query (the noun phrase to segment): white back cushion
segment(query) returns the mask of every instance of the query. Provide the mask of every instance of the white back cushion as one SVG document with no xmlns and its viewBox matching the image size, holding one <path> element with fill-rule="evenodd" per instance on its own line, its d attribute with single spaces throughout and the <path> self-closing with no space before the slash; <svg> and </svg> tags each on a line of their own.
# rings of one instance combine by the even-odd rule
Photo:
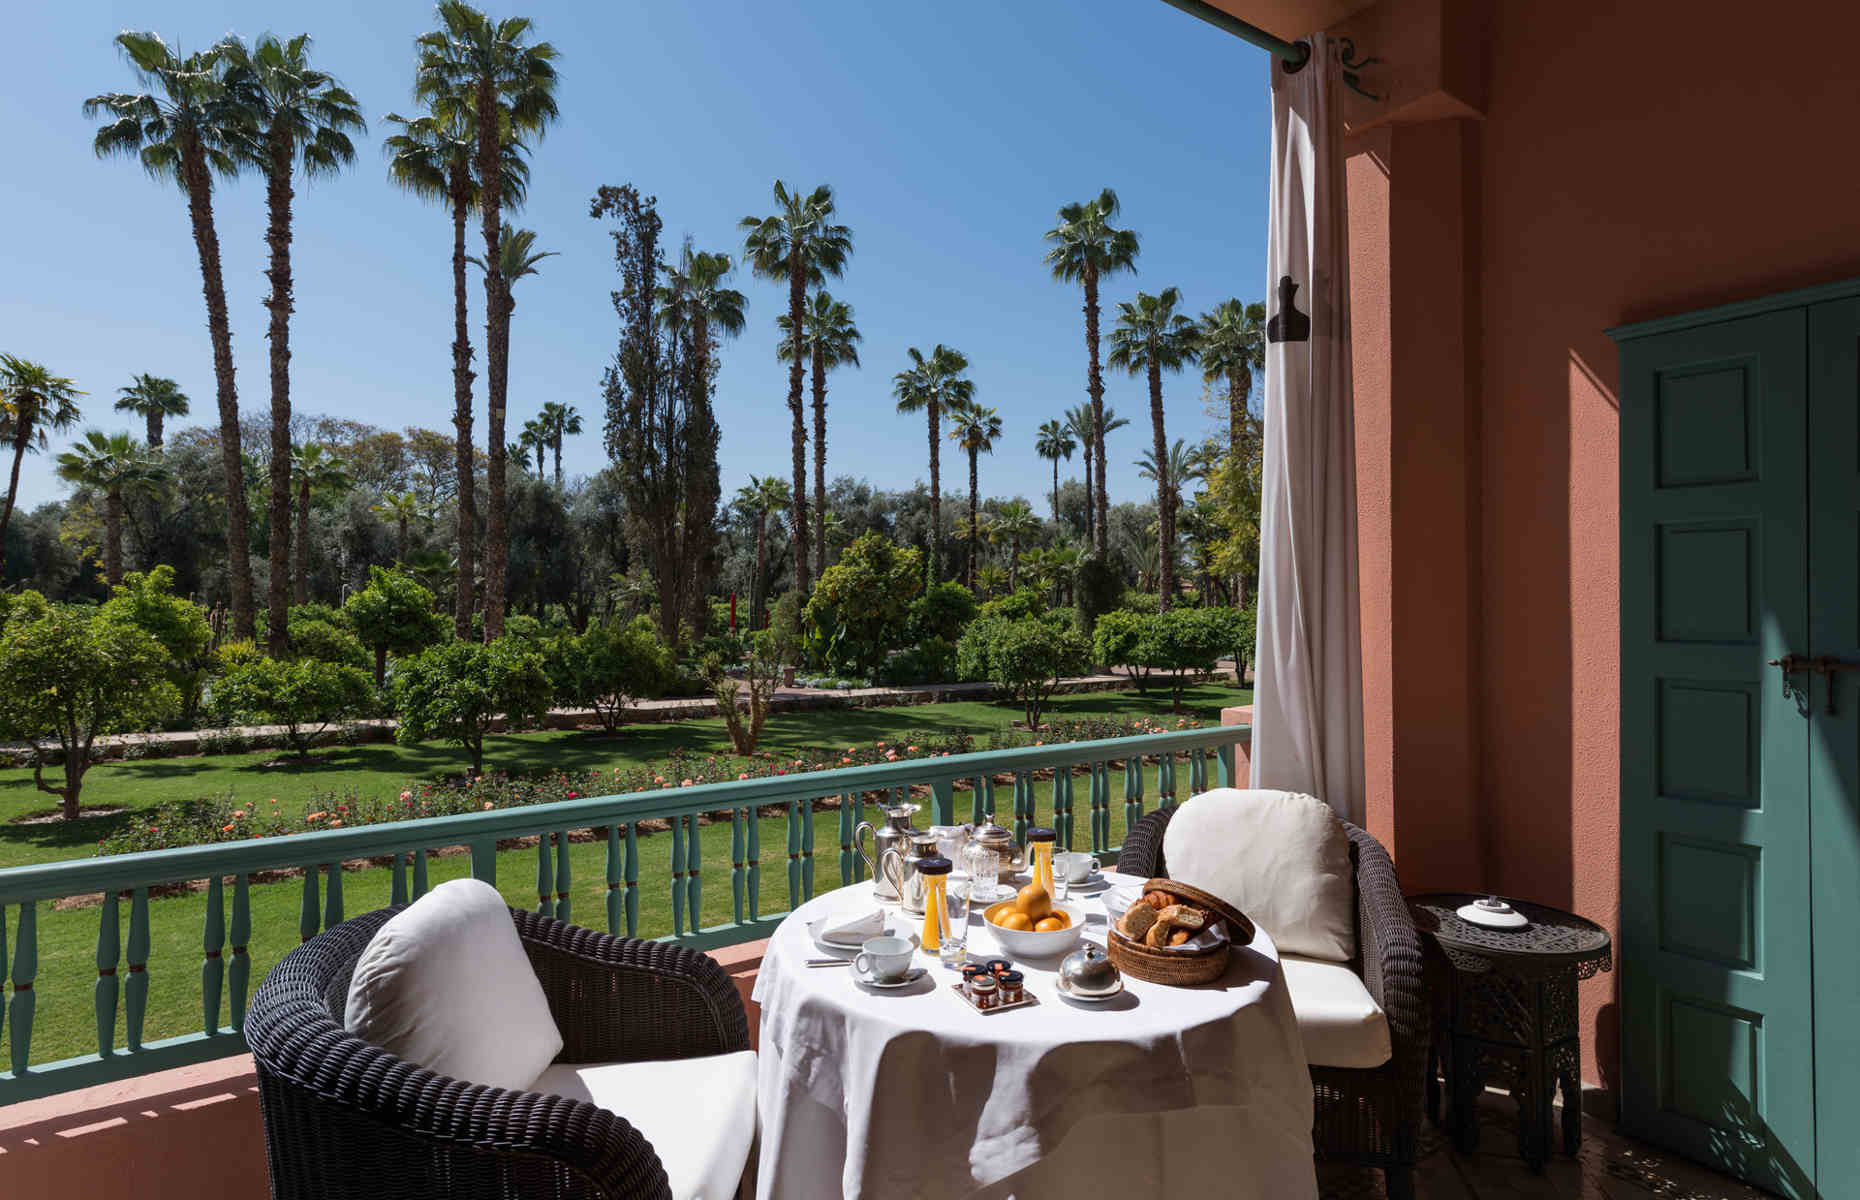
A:
<svg viewBox="0 0 1860 1200">
<path fill-rule="evenodd" d="M 1338 962 L 1352 960 L 1355 952 L 1354 884 L 1347 835 L 1333 811 L 1316 797 L 1292 792 L 1222 788 L 1192 797 L 1182 805 L 1166 827 L 1162 848 L 1170 876 L 1206 890 L 1239 908 L 1268 932 L 1281 952 Z"/>
<path fill-rule="evenodd" d="M 509 910 L 495 888 L 477 879 L 459 879 L 440 884 L 379 928 L 358 961 L 347 996 L 345 1020 L 347 1030 L 407 1061 L 462 1081 L 522 1090 L 552 1062 L 563 1046 L 540 984 L 517 935 Z"/>
</svg>

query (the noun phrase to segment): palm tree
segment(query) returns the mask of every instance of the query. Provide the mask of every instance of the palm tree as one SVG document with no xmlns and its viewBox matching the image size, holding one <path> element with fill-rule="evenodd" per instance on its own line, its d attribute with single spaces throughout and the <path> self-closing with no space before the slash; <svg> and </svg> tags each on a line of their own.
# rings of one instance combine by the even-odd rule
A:
<svg viewBox="0 0 1860 1200">
<path fill-rule="evenodd" d="M 410 540 L 409 531 L 411 522 L 416 519 L 424 521 L 429 519 L 416 492 L 410 490 L 401 492 L 387 492 L 382 495 L 380 502 L 371 507 L 372 513 L 396 523 L 398 535 L 397 542 L 397 562 L 404 564 L 408 560 Z"/>
<path fill-rule="evenodd" d="M 515 308 L 514 283 L 522 277 L 538 274 L 536 264 L 558 252 L 534 252 L 535 232 L 505 225 L 497 242 L 496 261 L 470 256 L 468 261 L 499 281 L 494 292 L 488 290 L 493 313 L 486 332 L 491 361 L 488 386 L 491 397 L 486 443 L 492 448 L 487 465 L 487 516 L 485 578 L 485 636 L 488 641 L 502 635 L 505 599 L 505 578 L 508 550 L 505 504 L 504 390 L 507 384 L 510 321 Z"/>
<path fill-rule="evenodd" d="M 583 430 L 582 418 L 573 406 L 551 401 L 544 403 L 541 413 L 537 419 L 541 432 L 554 455 L 554 481 L 557 488 L 561 488 L 563 483 L 561 459 L 565 436 L 580 435 Z M 540 453 L 538 459 L 538 473 L 541 477 L 543 464 Z"/>
<path fill-rule="evenodd" d="M 309 516 L 313 495 L 347 488 L 352 483 L 344 462 L 321 445 L 308 444 L 293 448 L 288 462 L 291 476 L 297 488 L 297 530 L 294 548 L 295 603 L 302 604 L 309 602 L 307 552 L 309 536 Z M 280 618 L 283 610 L 273 610 L 271 620 L 273 627 L 286 624 Z"/>
<path fill-rule="evenodd" d="M 1010 548 L 1008 588 L 1010 592 L 1017 590 L 1022 539 L 1038 534 L 1040 522 L 1026 502 L 1016 499 L 1005 504 L 999 509 L 990 525 L 989 536 L 995 543 L 1006 542 Z"/>
<path fill-rule="evenodd" d="M 750 629 L 759 628 L 763 600 L 762 595 L 766 558 L 766 536 L 769 516 L 791 505 L 790 484 L 778 477 L 759 477 L 751 474 L 749 485 L 739 489 L 735 500 L 740 507 L 755 514 L 756 526 L 755 566 L 751 592 Z"/>
<path fill-rule="evenodd" d="M 133 376 L 132 384 L 119 389 L 120 397 L 114 404 L 115 410 L 133 412 L 144 417 L 147 430 L 147 447 L 159 450 L 163 441 L 163 426 L 165 418 L 185 416 L 189 410 L 189 399 L 174 380 L 145 374 Z"/>
<path fill-rule="evenodd" d="M 475 572 L 474 540 L 476 521 L 472 390 L 471 347 L 468 328 L 466 231 L 468 210 L 479 202 L 479 187 L 471 171 L 478 141 L 471 91 L 463 94 L 436 94 L 428 101 L 430 114 L 411 119 L 390 113 L 384 119 L 403 131 L 384 140 L 391 180 L 419 197 L 448 204 L 453 227 L 452 274 L 454 305 L 454 336 L 451 348 L 454 403 L 457 536 L 455 571 L 455 633 L 461 638 L 470 636 Z M 526 196 L 528 174 L 521 143 L 507 133 L 500 140 L 502 171 L 499 186 L 502 207 L 517 208 Z"/>
<path fill-rule="evenodd" d="M 1230 448 L 1237 457 L 1243 454 L 1253 373 L 1264 369 L 1266 309 L 1264 303 L 1245 304 L 1236 298 L 1230 298 L 1203 315 L 1199 323 L 1200 364 L 1204 382 L 1210 384 L 1225 383 L 1229 408 Z"/>
<path fill-rule="evenodd" d="M 1133 375 L 1146 372 L 1149 386 L 1153 440 L 1152 463 L 1165 464 L 1169 455 L 1164 422 L 1162 372 L 1178 370 L 1197 361 L 1197 326 L 1177 310 L 1181 294 L 1172 286 L 1155 295 L 1138 292 L 1135 302 L 1120 302 L 1117 323 L 1110 337 L 1109 365 L 1125 369 Z M 1160 610 L 1170 610 L 1175 586 L 1173 557 L 1177 497 L 1165 479 L 1158 479 Z"/>
<path fill-rule="evenodd" d="M 816 577 L 824 573 L 827 548 L 825 536 L 826 497 L 825 476 L 826 442 L 826 376 L 829 369 L 843 365 L 860 366 L 857 346 L 863 336 L 854 323 L 852 308 L 823 290 L 815 292 L 806 311 L 802 327 L 801 352 L 811 359 L 814 429 L 814 560 Z M 778 316 L 778 325 L 784 335 L 777 350 L 781 361 L 793 362 L 795 354 L 794 328 L 790 316 Z"/>
<path fill-rule="evenodd" d="M 475 165 L 484 245 L 482 264 L 485 271 L 488 421 L 487 425 L 488 555 L 485 568 L 485 638 L 491 641 L 503 632 L 506 563 L 505 492 L 505 421 L 508 379 L 508 334 L 511 309 L 500 239 L 504 234 L 502 189 L 490 181 L 503 179 L 503 142 L 506 134 L 520 140 L 540 140 L 557 114 L 555 48 L 547 42 L 528 43 L 534 22 L 520 16 L 496 21 L 461 0 L 442 0 L 437 9 L 441 28 L 420 37 L 415 97 L 433 104 L 453 104 L 468 96 L 476 131 Z"/>
<path fill-rule="evenodd" d="M 1043 236 L 1050 246 L 1044 261 L 1051 265 L 1054 279 L 1082 284 L 1084 296 L 1085 334 L 1088 348 L 1088 391 L 1093 419 L 1093 436 L 1085 442 L 1096 456 L 1095 549 L 1101 559 L 1107 554 L 1108 544 L 1106 528 L 1108 510 L 1104 437 L 1106 430 L 1103 402 L 1103 383 L 1099 357 L 1099 283 L 1104 277 L 1127 271 L 1134 274 L 1140 239 L 1133 231 L 1115 228 L 1109 223 L 1121 208 L 1113 190 L 1107 188 L 1093 201 L 1067 204 L 1058 210 L 1059 224 Z"/>
<path fill-rule="evenodd" d="M 1158 470 L 1158 460 L 1154 450 L 1148 450 L 1135 462 L 1140 476 L 1156 485 L 1159 497 L 1167 492 L 1171 508 L 1179 513 L 1183 490 L 1189 482 L 1206 477 L 1209 464 L 1202 447 L 1187 449 L 1182 438 L 1172 443 Z M 1159 537 L 1160 554 L 1172 564 L 1175 556 L 1176 541 Z"/>
<path fill-rule="evenodd" d="M 268 341 L 271 397 L 270 451 L 273 464 L 288 463 L 290 454 L 290 319 L 294 306 L 291 256 L 293 176 L 300 167 L 308 179 L 336 174 L 356 156 L 348 131 L 366 129 L 358 103 L 332 76 L 309 65 L 310 37 L 303 33 L 285 42 L 267 33 L 250 49 L 237 37 L 227 36 L 218 48 L 225 63 L 228 86 L 251 126 L 251 136 L 240 143 L 240 157 L 266 178 L 269 309 Z M 270 480 L 269 511 L 270 528 L 268 605 L 272 612 L 283 612 L 289 600 L 291 481 L 286 470 L 273 469 Z M 284 622 L 271 621 L 267 648 L 276 656 L 289 651 Z"/>
<path fill-rule="evenodd" d="M 238 172 L 238 153 L 247 136 L 249 118 L 225 84 L 225 74 L 218 50 L 182 56 L 151 32 L 123 32 L 114 40 L 147 91 L 139 93 L 105 93 L 87 99 L 83 106 L 85 116 L 106 115 L 107 121 L 92 143 L 98 156 L 135 155 L 149 176 L 175 182 L 186 197 L 202 276 L 213 355 L 220 426 L 220 449 L 227 504 L 226 522 L 231 614 L 234 637 L 250 640 L 255 631 L 249 552 L 249 512 L 242 467 L 239 415 L 228 311 L 212 205 L 213 175 L 230 178 Z"/>
<path fill-rule="evenodd" d="M 103 563 L 106 581 L 112 588 L 122 582 L 122 531 L 124 491 L 131 487 L 146 487 L 169 479 L 171 472 L 158 455 L 126 433 L 106 435 L 97 430 L 88 430 L 82 439 L 56 459 L 58 477 L 76 485 L 92 487 L 104 493 Z"/>
<path fill-rule="evenodd" d="M 543 418 L 539 416 L 525 422 L 517 440 L 510 445 L 509 454 L 526 467 L 530 459 L 534 457 L 538 479 L 544 476 L 546 468 L 546 453 L 549 441 Z"/>
<path fill-rule="evenodd" d="M 940 518 L 940 418 L 942 411 L 971 401 L 974 393 L 974 382 L 964 377 L 969 363 L 964 355 L 939 343 L 927 357 L 914 347 L 907 350 L 913 365 L 894 376 L 893 392 L 899 412 L 908 414 L 924 409 L 928 416 L 929 444 L 931 549 L 928 565 L 928 579 L 932 584 L 940 579 L 942 564 L 942 528 Z"/>
<path fill-rule="evenodd" d="M 991 453 L 1004 428 L 997 410 L 978 405 L 970 399 L 951 407 L 951 438 L 967 452 L 969 467 L 968 534 L 969 547 L 968 582 L 972 592 L 977 588 L 975 572 L 980 549 L 978 519 L 979 488 L 978 461 L 980 453 Z"/>
<path fill-rule="evenodd" d="M 1056 420 L 1048 420 L 1039 427 L 1036 442 L 1036 451 L 1040 456 L 1051 460 L 1053 464 L 1053 482 L 1052 497 L 1053 513 L 1055 524 L 1060 520 L 1058 467 L 1061 458 L 1069 460 L 1078 445 L 1067 426 Z"/>
<path fill-rule="evenodd" d="M 1088 542 L 1092 539 L 1095 526 L 1095 494 L 1092 487 L 1094 475 L 1093 460 L 1093 450 L 1096 439 L 1096 423 L 1089 401 L 1065 410 L 1065 427 L 1070 434 L 1076 438 L 1083 451 L 1084 485 L 1086 494 L 1085 523 L 1085 532 Z"/>
<path fill-rule="evenodd" d="M 807 288 L 840 276 L 853 249 L 850 228 L 834 222 L 835 208 L 831 187 L 823 184 L 804 196 L 778 179 L 772 189 L 777 212 L 765 217 L 744 216 L 739 225 L 746 232 L 745 253 L 755 275 L 788 284 L 790 329 L 804 329 Z M 806 482 L 806 431 L 802 403 L 804 363 L 800 355 L 793 355 L 790 362 L 788 401 L 792 418 L 792 516 L 797 590 L 804 596 L 811 590 Z"/>
<path fill-rule="evenodd" d="M 667 283 L 658 286 L 659 320 L 667 329 L 687 335 L 696 361 L 692 364 L 697 377 L 708 382 L 713 375 L 713 353 L 721 338 L 738 336 L 745 326 L 746 296 L 740 291 L 723 285 L 735 268 L 730 255 L 713 252 L 694 252 L 688 244 L 682 251 L 678 265 L 666 270 Z"/>
<path fill-rule="evenodd" d="M 28 452 L 47 448 L 46 430 L 66 430 L 79 419 L 77 397 L 84 395 L 69 378 L 55 376 L 43 365 L 0 353 L 0 433 L 10 434 L 13 456 L 4 509 L 0 511 L 0 569 L 3 569 L 5 537 L 15 505 L 22 460 Z"/>
</svg>

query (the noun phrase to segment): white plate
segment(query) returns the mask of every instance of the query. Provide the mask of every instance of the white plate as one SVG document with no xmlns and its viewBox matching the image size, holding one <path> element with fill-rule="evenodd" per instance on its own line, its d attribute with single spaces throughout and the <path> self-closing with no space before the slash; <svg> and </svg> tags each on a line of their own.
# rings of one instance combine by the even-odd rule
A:
<svg viewBox="0 0 1860 1200">
<path fill-rule="evenodd" d="M 1125 989 L 1121 977 L 1116 989 L 1108 993 L 1089 995 L 1074 992 L 1062 979 L 1055 979 L 1056 990 L 1067 999 L 1082 1003 L 1095 1003 L 1110 1000 L 1122 995 Z"/>
<path fill-rule="evenodd" d="M 906 987 L 924 978 L 928 970 L 923 967 L 912 967 L 898 980 L 886 982 L 853 973 L 853 979 L 863 986 L 888 990 Z"/>
</svg>

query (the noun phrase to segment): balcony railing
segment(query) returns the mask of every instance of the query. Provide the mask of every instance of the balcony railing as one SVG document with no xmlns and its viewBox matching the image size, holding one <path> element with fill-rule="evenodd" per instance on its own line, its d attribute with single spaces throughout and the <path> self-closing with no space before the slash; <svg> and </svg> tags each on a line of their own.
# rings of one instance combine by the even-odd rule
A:
<svg viewBox="0 0 1860 1200">
<path fill-rule="evenodd" d="M 537 911 L 572 920 L 570 831 L 593 830 L 605 836 L 605 925 L 609 932 L 638 935 L 641 867 L 640 822 L 670 822 L 669 889 L 673 940 L 705 949 L 759 939 L 815 892 L 815 799 L 838 797 L 839 887 L 861 880 L 866 872 L 853 840 L 869 797 L 901 800 L 927 787 L 933 824 L 955 823 L 958 784 L 970 783 L 964 820 L 995 819 L 999 776 L 1012 775 L 1010 824 L 1019 842 L 1044 811 L 1063 848 L 1086 848 L 1109 859 L 1114 797 L 1121 790 L 1125 829 L 1142 816 L 1146 778 L 1153 764 L 1159 806 L 1175 804 L 1180 764 L 1193 793 L 1234 777 L 1234 749 L 1249 737 L 1248 726 L 1228 726 L 923 759 L 621 795 L 0 870 L 0 968 L 8 962 L 7 916 L 16 910 L 11 955 L 12 996 L 1 1013 L 12 1069 L 0 1073 L 0 1105 L 242 1052 L 245 1012 L 252 986 L 253 889 L 300 886 L 298 934 L 304 940 L 346 918 L 343 863 L 384 859 L 390 866 L 387 894 L 369 898 L 367 905 L 405 903 L 427 891 L 429 853 L 442 848 L 467 847 L 472 876 L 496 884 L 500 841 L 534 837 Z M 38 907 L 96 894 L 95 1053 L 37 1065 L 31 1058 L 39 967 Z M 168 965 L 151 961 L 150 891 L 204 883 L 199 1032 L 146 1042 L 151 973 Z M 699 817 L 707 814 L 729 819 L 731 920 L 703 926 L 704 836 Z M 761 913 L 763 856 L 759 811 L 784 811 L 787 910 Z M 300 882 L 254 883 L 255 873 L 301 870 Z M 1049 802 L 1039 803 L 1035 775 L 1051 772 Z M 121 901 L 128 897 L 128 936 L 122 934 Z M 124 1039 L 116 1038 L 120 1001 Z"/>
</svg>

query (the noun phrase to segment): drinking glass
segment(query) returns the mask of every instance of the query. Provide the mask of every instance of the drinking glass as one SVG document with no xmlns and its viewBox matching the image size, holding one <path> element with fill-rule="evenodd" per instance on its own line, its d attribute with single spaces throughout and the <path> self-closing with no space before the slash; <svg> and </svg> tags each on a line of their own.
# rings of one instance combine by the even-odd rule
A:
<svg viewBox="0 0 1860 1200">
<path fill-rule="evenodd" d="M 970 879 L 969 895 L 974 902 L 984 904 L 993 902 L 999 895 L 998 884 L 1000 858 L 997 852 L 979 843 L 971 841 L 964 849 L 962 863 Z"/>
<path fill-rule="evenodd" d="M 1051 896 L 1054 902 L 1065 902 L 1069 897 L 1070 883 L 1064 870 L 1056 867 L 1051 870 L 1052 883 Z"/>
<path fill-rule="evenodd" d="M 966 961 L 966 939 L 973 881 L 971 877 L 960 874 L 952 874 L 946 890 L 945 903 L 946 925 L 940 933 L 939 960 L 946 966 L 958 965 Z"/>
</svg>

